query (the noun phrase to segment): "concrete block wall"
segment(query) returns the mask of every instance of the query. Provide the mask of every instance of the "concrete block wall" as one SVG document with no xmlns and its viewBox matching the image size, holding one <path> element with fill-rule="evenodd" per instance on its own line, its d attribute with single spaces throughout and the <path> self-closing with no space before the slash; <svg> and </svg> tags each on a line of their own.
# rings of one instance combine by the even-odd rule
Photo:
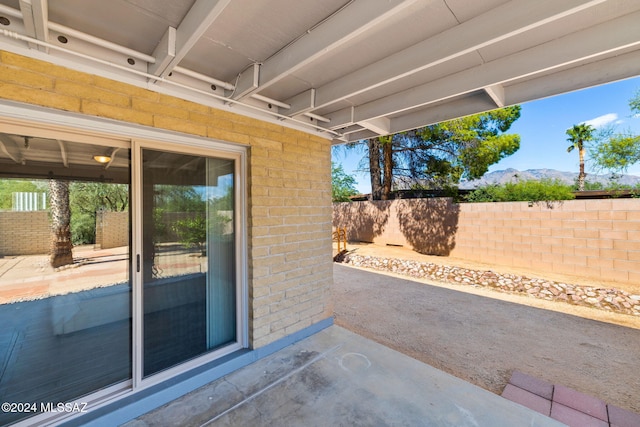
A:
<svg viewBox="0 0 640 427">
<path fill-rule="evenodd" d="M 422 253 L 454 257 L 469 260 L 593 278 L 601 278 L 626 283 L 640 283 L 640 199 L 580 200 L 556 202 L 549 206 L 545 203 L 531 204 L 524 202 L 455 204 L 445 199 L 412 199 L 381 202 L 363 202 L 334 204 L 334 226 L 347 227 L 349 239 L 410 247 Z"/>
<path fill-rule="evenodd" d="M 66 111 L 200 136 L 249 146 L 248 167 L 248 205 L 250 324 L 250 341 L 253 347 L 260 347 L 331 316 L 330 289 L 332 282 L 331 235 L 330 141 L 318 136 L 141 88 L 32 59 L 0 50 L 0 98 Z"/>
<path fill-rule="evenodd" d="M 333 221 L 334 227 L 343 227 L 347 229 L 347 238 L 351 241 L 372 242 L 385 245 L 397 245 L 412 248 L 419 252 L 443 256 L 449 256 L 454 247 L 459 214 L 459 205 L 452 203 L 451 199 L 443 198 L 436 199 L 408 199 L 388 201 L 341 203 L 334 204 Z"/>
<path fill-rule="evenodd" d="M 638 283 L 640 279 L 640 199 L 612 199 L 608 200 L 576 200 L 553 204 L 551 208 L 542 203 L 531 205 L 522 202 L 466 204 L 461 205 L 460 218 L 453 256 L 481 261 L 594 278 L 600 278 L 627 283 Z"/>
<path fill-rule="evenodd" d="M 24 212 L 14 211 L 2 211 L 0 214 L 0 256 L 7 255 L 25 255 L 48 254 L 50 245 L 50 236 L 49 211 L 43 211 Z"/>
</svg>

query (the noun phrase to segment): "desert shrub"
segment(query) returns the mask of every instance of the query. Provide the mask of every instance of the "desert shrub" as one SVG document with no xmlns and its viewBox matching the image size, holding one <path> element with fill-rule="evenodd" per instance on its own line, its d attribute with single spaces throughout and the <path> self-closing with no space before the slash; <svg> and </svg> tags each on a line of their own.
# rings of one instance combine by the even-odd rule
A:
<svg viewBox="0 0 640 427">
<path fill-rule="evenodd" d="M 187 246 L 195 247 L 202 251 L 206 248 L 207 234 L 207 224 L 209 228 L 208 231 L 215 237 L 219 238 L 223 235 L 226 224 L 232 221 L 230 217 L 215 213 L 208 222 L 203 214 L 197 214 L 193 217 L 179 220 L 174 223 L 172 228 L 177 234 L 181 243 Z"/>
<path fill-rule="evenodd" d="M 614 198 L 622 196 L 636 198 L 640 197 L 640 184 L 631 185 L 627 184 L 622 184 L 617 181 L 614 176 L 605 184 L 598 182 L 593 182 L 585 181 L 585 190 L 598 190 L 610 192 L 610 197 Z M 577 188 L 577 183 L 573 188 L 575 192 Z"/>
<path fill-rule="evenodd" d="M 570 200 L 575 198 L 571 186 L 565 184 L 558 180 L 542 179 L 544 180 L 531 180 L 512 182 L 499 185 L 496 184 L 478 188 L 466 196 L 466 201 L 471 202 L 499 202 L 514 201 L 547 202 L 565 200 Z"/>
<path fill-rule="evenodd" d="M 633 185 L 629 185 L 621 184 L 617 182 L 613 181 L 602 189 L 611 193 L 611 197 L 617 197 L 625 193 L 630 193 L 631 197 L 636 198 L 640 196 L 640 184 Z"/>
<path fill-rule="evenodd" d="M 84 212 L 72 212 L 70 225 L 73 245 L 91 244 L 95 243 L 95 235 L 96 221 L 95 214 L 92 214 Z"/>
</svg>

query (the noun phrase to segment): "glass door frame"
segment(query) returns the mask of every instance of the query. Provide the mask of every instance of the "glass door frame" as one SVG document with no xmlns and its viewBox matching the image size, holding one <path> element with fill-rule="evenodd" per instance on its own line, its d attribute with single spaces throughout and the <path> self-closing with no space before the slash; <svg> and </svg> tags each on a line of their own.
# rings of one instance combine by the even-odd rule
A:
<svg viewBox="0 0 640 427">
<path fill-rule="evenodd" d="M 154 140 L 134 139 L 131 146 L 132 170 L 132 254 L 133 271 L 132 275 L 133 289 L 132 304 L 133 312 L 138 314 L 133 317 L 133 391 L 143 389 L 233 352 L 248 347 L 248 301 L 246 217 L 246 149 L 242 147 L 236 147 L 212 146 L 210 142 L 206 144 L 193 143 L 189 144 L 165 142 Z M 235 275 L 236 297 L 236 342 L 204 354 L 193 359 L 144 378 L 143 365 L 144 358 L 143 351 L 143 320 L 144 316 L 143 303 L 143 238 L 142 223 L 143 219 L 142 170 L 142 149 L 172 152 L 182 154 L 234 160 L 234 221 L 236 225 L 235 240 L 235 256 L 236 264 Z"/>
</svg>

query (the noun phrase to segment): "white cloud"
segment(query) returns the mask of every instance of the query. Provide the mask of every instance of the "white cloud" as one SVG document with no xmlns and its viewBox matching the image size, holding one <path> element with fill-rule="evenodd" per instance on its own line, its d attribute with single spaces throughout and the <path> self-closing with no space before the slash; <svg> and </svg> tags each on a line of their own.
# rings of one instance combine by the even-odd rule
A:
<svg viewBox="0 0 640 427">
<path fill-rule="evenodd" d="M 615 113 L 610 113 L 582 122 L 585 124 L 590 125 L 595 128 L 599 128 L 614 122 L 618 120 L 618 115 Z"/>
</svg>

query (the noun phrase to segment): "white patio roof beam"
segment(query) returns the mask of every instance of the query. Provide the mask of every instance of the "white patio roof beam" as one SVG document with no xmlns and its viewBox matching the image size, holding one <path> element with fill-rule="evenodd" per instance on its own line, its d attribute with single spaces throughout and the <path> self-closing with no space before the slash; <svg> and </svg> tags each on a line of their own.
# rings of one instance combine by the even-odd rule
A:
<svg viewBox="0 0 640 427">
<path fill-rule="evenodd" d="M 57 141 L 60 149 L 61 159 L 65 168 L 69 168 L 68 155 L 65 145 L 63 141 L 58 139 Z"/>
<path fill-rule="evenodd" d="M 482 95 L 477 95 L 465 97 L 446 104 L 418 111 L 391 120 L 391 125 L 389 134 L 393 134 L 452 119 L 493 109 L 496 108 L 492 101 L 486 94 L 482 93 Z M 362 130 L 358 132 L 344 133 L 342 138 L 335 138 L 333 144 L 339 144 L 346 142 L 354 142 L 380 135 L 367 130 Z"/>
<path fill-rule="evenodd" d="M 47 0 L 19 0 L 20 8 L 22 15 L 23 21 L 27 35 L 42 41 L 47 42 L 48 40 L 48 5 Z M 48 49 L 43 46 L 37 46 L 34 44 L 29 44 L 29 47 L 33 49 L 38 49 L 48 54 Z"/>
<path fill-rule="evenodd" d="M 495 108 L 492 99 L 480 91 L 477 95 L 469 96 L 449 102 L 447 104 L 435 106 L 431 108 L 408 114 L 394 120 L 392 127 L 392 133 L 402 132 L 424 126 L 458 118 L 477 113 L 491 110 Z M 421 122 L 422 124 L 414 125 Z"/>
<path fill-rule="evenodd" d="M 505 100 L 508 106 L 529 101 L 537 98 L 555 95 L 573 90 L 578 90 L 612 81 L 630 78 L 637 76 L 639 70 L 635 64 L 640 63 L 640 50 L 616 56 L 534 79 L 517 84 L 505 91 Z M 445 105 L 412 112 L 392 120 L 390 133 L 397 133 L 440 122 L 457 118 L 466 115 L 475 114 L 496 108 L 486 96 L 477 95 L 454 101 Z M 348 135 L 347 141 L 358 140 L 352 135 Z M 608 71 L 605 77 L 602 73 L 603 68 Z M 571 82 L 571 86 L 567 86 L 567 82 Z"/>
<path fill-rule="evenodd" d="M 22 156 L 19 149 L 18 150 L 17 156 L 11 153 L 7 147 L 8 146 L 14 148 L 16 147 L 12 140 L 5 135 L 0 134 L 0 152 L 4 154 L 16 163 L 18 164 L 22 163 Z"/>
<path fill-rule="evenodd" d="M 391 16 L 414 4 L 418 0 L 367 0 L 351 2 L 325 21 L 314 28 L 310 29 L 307 33 L 269 58 L 259 65 L 259 73 L 253 67 L 243 72 L 239 78 L 234 99 L 238 99 L 249 96 L 274 84 L 336 48 L 348 42 L 386 20 Z M 250 74 L 249 78 L 243 77 L 243 74 Z M 255 84 L 258 75 L 257 84 Z"/>
<path fill-rule="evenodd" d="M 304 111 L 321 108 L 375 88 L 395 81 L 493 44 L 594 6 L 606 0 L 566 0 L 562 1 L 552 0 L 513 0 L 474 18 L 392 55 L 316 89 L 314 107 L 309 107 L 308 95 L 304 93 L 285 101 L 293 106 L 288 114 L 294 115 Z"/>
<path fill-rule="evenodd" d="M 197 0 L 191 8 L 177 28 L 169 27 L 160 41 L 153 55 L 156 59 L 156 63 L 149 66 L 149 73 L 162 77 L 166 77 L 182 60 L 196 43 L 216 20 L 232 0 Z"/>
<path fill-rule="evenodd" d="M 558 94 L 586 88 L 635 77 L 640 74 L 640 49 L 632 51 L 575 67 L 549 75 L 545 75 L 514 84 L 505 91 L 505 101 L 508 106 Z M 601 72 L 606 69 L 606 73 Z"/>
<path fill-rule="evenodd" d="M 503 85 L 491 85 L 493 86 L 488 86 L 484 88 L 484 89 L 494 102 L 496 106 L 500 108 L 505 107 L 506 103 L 505 102 L 505 93 Z"/>
<path fill-rule="evenodd" d="M 632 22 L 640 22 L 640 12 L 636 12 L 537 46 L 460 72 L 377 100 L 354 107 L 354 112 L 349 108 L 325 115 L 331 119 L 332 126 L 341 126 L 399 113 L 436 102 L 521 78 L 556 69 L 640 45 L 640 27 Z M 616 28 L 632 28 L 632 31 L 619 32 Z M 601 34 L 608 34 L 611 36 L 604 39 Z"/>
<path fill-rule="evenodd" d="M 390 129 L 391 123 L 389 119 L 385 117 L 381 117 L 367 121 L 358 122 L 357 124 L 371 131 L 375 132 L 380 135 L 387 135 L 390 133 Z"/>
</svg>

